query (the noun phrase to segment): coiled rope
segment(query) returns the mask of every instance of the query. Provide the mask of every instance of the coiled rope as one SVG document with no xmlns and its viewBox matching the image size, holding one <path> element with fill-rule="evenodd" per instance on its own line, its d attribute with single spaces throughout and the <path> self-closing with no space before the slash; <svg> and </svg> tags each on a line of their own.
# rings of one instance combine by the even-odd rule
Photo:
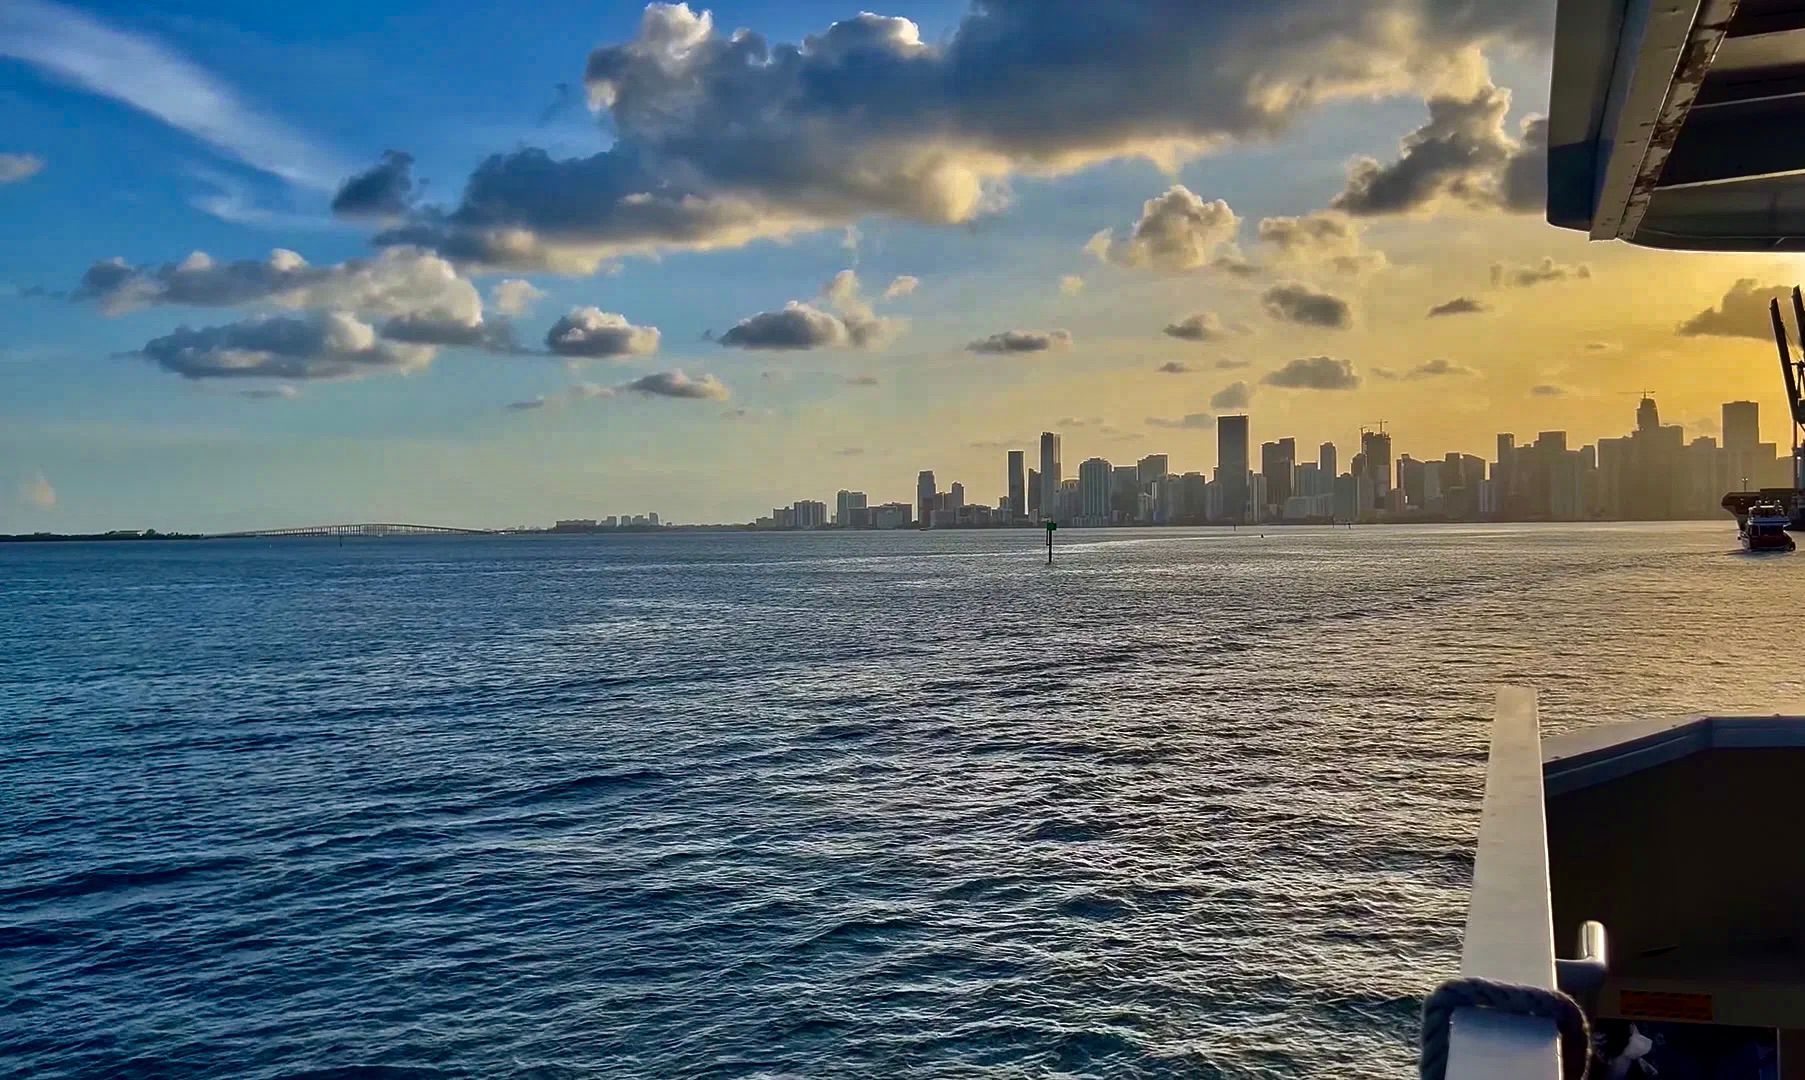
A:
<svg viewBox="0 0 1805 1080">
<path fill-rule="evenodd" d="M 1457 1009 L 1469 1007 L 1487 1009 L 1509 1014 L 1550 1019 L 1558 1025 L 1562 1060 L 1562 1080 L 1585 1080 L 1591 1057 L 1591 1038 L 1588 1022 L 1581 1007 L 1569 996 L 1556 990 L 1479 978 L 1464 978 L 1443 982 L 1425 1001 L 1422 1017 L 1420 1069 L 1420 1080 L 1443 1080 L 1447 1071 L 1452 1015 Z"/>
</svg>

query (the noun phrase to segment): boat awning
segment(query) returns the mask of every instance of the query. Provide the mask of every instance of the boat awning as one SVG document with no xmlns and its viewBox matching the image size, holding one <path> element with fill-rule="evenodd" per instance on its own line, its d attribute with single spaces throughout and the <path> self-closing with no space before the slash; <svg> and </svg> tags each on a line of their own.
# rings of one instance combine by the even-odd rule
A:
<svg viewBox="0 0 1805 1080">
<path fill-rule="evenodd" d="M 1805 250 L 1805 20 L 1805 0 L 1559 0 L 1550 111 L 1547 219 L 1554 225 L 1586 232 L 1595 240 L 1621 239 L 1641 246 L 1698 250 Z"/>
</svg>

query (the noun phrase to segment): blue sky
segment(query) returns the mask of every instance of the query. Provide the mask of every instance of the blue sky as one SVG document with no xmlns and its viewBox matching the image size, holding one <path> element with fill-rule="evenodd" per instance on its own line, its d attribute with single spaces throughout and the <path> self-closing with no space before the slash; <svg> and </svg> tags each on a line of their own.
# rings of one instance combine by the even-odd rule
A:
<svg viewBox="0 0 1805 1080">
<path fill-rule="evenodd" d="M 213 529 L 342 520 L 414 520 L 490 526 L 655 509 L 677 520 L 738 520 L 843 486 L 906 500 L 917 468 L 932 468 L 988 501 L 1001 489 L 1003 448 L 1059 426 L 1070 458 L 1168 452 L 1181 469 L 1211 466 L 1210 403 L 1237 381 L 1252 387 L 1256 438 L 1350 441 L 1359 424 L 1388 418 L 1406 452 L 1483 451 L 1496 429 L 1568 426 L 1583 440 L 1627 427 L 1615 382 L 1665 376 L 1671 415 L 1708 417 L 1726 388 L 1685 372 L 1671 331 L 1680 314 L 1713 304 L 1735 277 L 1777 275 L 1775 263 L 1676 264 L 1555 232 L 1507 188 L 1506 163 L 1537 149 L 1521 121 L 1546 108 L 1546 29 L 1513 5 L 1384 0 L 1412 30 L 1358 24 L 1311 41 L 1315 0 L 1271 5 L 1123 3 L 1118 26 L 1087 32 L 1051 3 L 965 24 L 965 4 L 908 2 L 882 8 L 911 22 L 840 23 L 863 34 L 840 54 L 828 27 L 859 12 L 842 2 L 734 3 L 648 15 L 637 3 L 406 4 L 14 3 L 0 15 L 0 158 L 18 176 L 0 185 L 0 531 L 141 527 Z M 215 304 L 144 292 L 160 267 L 202 250 L 216 264 L 267 260 L 273 248 L 297 252 L 328 284 Z M 1459 176 L 1414 174 L 1398 148 L 1438 98 L 1466 102 L 1457 133 L 1479 161 Z M 335 192 L 391 149 L 412 155 L 407 202 L 380 220 L 332 212 Z M 657 335 L 657 348 L 554 347 L 547 337 L 561 317 L 585 309 Z M 810 336 L 781 349 L 722 346 L 734 324 L 793 302 L 819 315 Z M 384 258 L 434 279 L 432 295 L 347 295 L 332 275 Z M 802 48 L 793 79 L 696 57 L 730 53 L 738 26 Z M 318 336 L 332 319 L 372 339 L 275 356 L 258 344 L 272 323 Z M 1285 281 L 1341 304 L 1347 317 L 1325 323 L 1274 315 L 1267 291 Z M 1306 389 L 1262 381 L 1295 358 L 1323 355 L 1348 369 L 1346 386 Z M 974 352 L 968 344 L 1006 330 L 1056 330 L 1072 343 L 1017 355 Z M 1393 204 L 1350 196 L 1349 162 L 1366 155 L 1409 193 Z M 406 345 L 384 319 L 454 318 L 469 337 Z M 1178 249 L 1129 243 L 1138 224 L 1157 240 L 1152 200 L 1177 189 Z M 1261 238 L 1260 221 L 1313 215 L 1330 229 L 1293 249 Z M 1606 290 L 1657 280 L 1682 310 L 1622 310 Z M 132 291 L 80 290 L 90 266 L 117 257 L 133 268 Z M 1207 310 L 1229 329 L 1212 342 L 1183 341 L 1159 328 Z M 1563 270 L 1530 290 L 1495 285 L 1491 264 L 1542 266 Z M 1484 298 L 1478 318 L 1423 320 L 1423 310 L 1458 293 Z M 600 163 L 545 182 L 516 151 Z M 468 196 L 465 184 L 492 154 L 507 167 L 500 195 Z M 543 294 L 510 317 L 493 288 L 519 279 Z M 202 352 L 175 359 L 181 327 L 217 328 Z M 1404 377 L 1429 358 L 1450 358 L 1456 381 Z M 637 184 L 666 206 L 656 224 L 637 220 Z M 858 294 L 825 295 L 829 279 L 850 268 Z M 509 349 L 470 345 L 507 324 Z M 615 75 L 584 80 L 592 49 Z M 1729 386 L 1767 392 L 1764 370 Z M 679 370 L 690 382 L 638 382 Z M 1231 253 L 1259 270 L 1227 272 Z M 914 291 L 883 297 L 905 275 Z"/>
</svg>

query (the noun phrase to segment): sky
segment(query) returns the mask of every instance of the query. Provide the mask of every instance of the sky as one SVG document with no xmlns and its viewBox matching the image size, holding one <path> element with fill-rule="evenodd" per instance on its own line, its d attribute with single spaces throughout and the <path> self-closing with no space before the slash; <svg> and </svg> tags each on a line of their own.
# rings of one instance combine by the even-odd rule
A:
<svg viewBox="0 0 1805 1080">
<path fill-rule="evenodd" d="M 856 4 L 811 0 L 694 6 L 545 0 L 526 9 L 469 0 L 253 6 L 216 0 L 0 4 L 0 533 L 135 528 L 221 530 L 366 520 L 498 527 L 651 510 L 677 522 L 742 521 L 844 488 L 908 502 L 921 468 L 989 503 L 1005 490 L 1005 451 L 1059 430 L 1066 464 L 1167 452 L 1176 471 L 1213 468 L 1215 415 L 1249 413 L 1254 438 L 1355 444 L 1360 427 L 1385 422 L 1399 454 L 1492 453 L 1496 433 L 1565 429 L 1573 446 L 1629 430 L 1641 390 L 1691 435 L 1715 435 L 1721 401 L 1759 400 L 1765 437 L 1785 441 L 1784 406 L 1763 316 L 1767 295 L 1798 278 L 1791 258 L 1648 251 L 1550 228 L 1541 215 L 1552 4 L 1499 0 L 1154 0 Z"/>
</svg>

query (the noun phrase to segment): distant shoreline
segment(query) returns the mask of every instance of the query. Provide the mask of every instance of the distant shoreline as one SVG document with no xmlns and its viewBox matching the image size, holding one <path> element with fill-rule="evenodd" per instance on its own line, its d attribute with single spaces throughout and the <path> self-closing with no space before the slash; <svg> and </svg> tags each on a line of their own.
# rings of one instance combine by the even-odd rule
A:
<svg viewBox="0 0 1805 1080">
<path fill-rule="evenodd" d="M 237 533 L 213 534 L 147 531 L 141 532 L 119 531 L 78 534 L 48 533 L 0 534 L 0 544 L 55 543 L 107 543 L 185 541 L 332 539 L 379 540 L 416 539 L 603 536 L 618 534 L 645 535 L 676 533 L 749 533 L 786 536 L 805 535 L 982 532 L 1017 531 L 1039 533 L 1039 526 L 954 526 L 935 528 L 876 529 L 864 528 L 774 529 L 745 524 L 699 524 L 581 530 L 561 529 L 516 529 L 438 533 L 427 537 L 420 534 L 272 536 Z M 1143 523 L 1081 527 L 1083 531 L 1194 529 L 1251 530 L 1302 528 L 1333 528 L 1337 529 L 1424 525 L 1591 524 L 1655 524 L 1685 522 L 1711 522 L 1719 519 L 1702 517 L 1662 519 L 1512 520 L 1468 521 L 1438 519 L 1361 522 L 1289 521 L 1239 525 L 1205 522 L 1157 524 Z"/>
</svg>

